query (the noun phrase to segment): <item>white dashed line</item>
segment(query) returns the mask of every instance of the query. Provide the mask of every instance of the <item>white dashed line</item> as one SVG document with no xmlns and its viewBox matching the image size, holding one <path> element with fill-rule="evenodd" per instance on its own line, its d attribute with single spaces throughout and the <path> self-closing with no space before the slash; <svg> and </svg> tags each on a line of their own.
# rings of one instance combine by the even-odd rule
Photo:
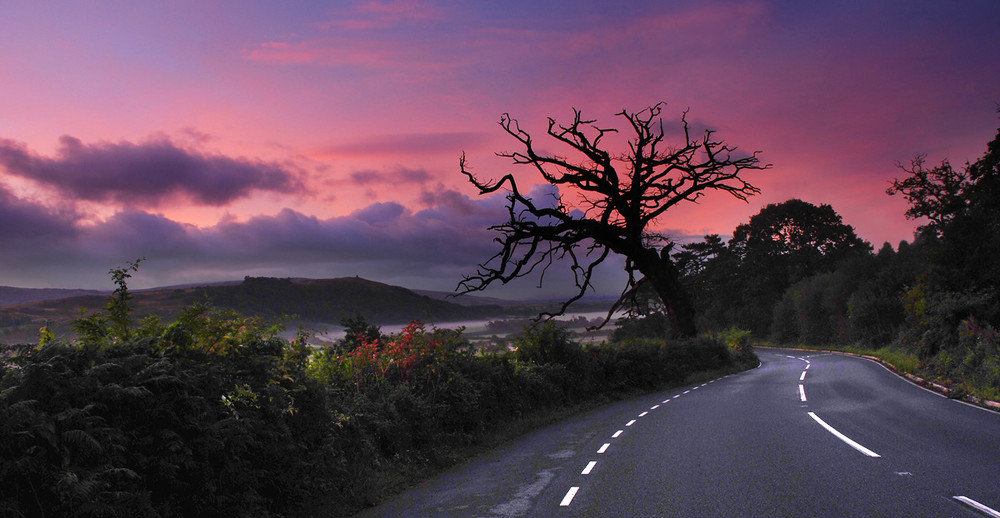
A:
<svg viewBox="0 0 1000 518">
<path fill-rule="evenodd" d="M 673 396 L 673 399 L 679 398 L 680 396 L 680 394 Z"/>
<path fill-rule="evenodd" d="M 807 364 L 805 368 L 805 370 L 808 370 L 811 366 L 811 364 Z"/>
<path fill-rule="evenodd" d="M 598 461 L 590 461 L 580 474 L 585 475 L 586 475 L 590 474 L 593 469 L 596 465 Z"/>
<path fill-rule="evenodd" d="M 623 432 L 623 430 L 617 430 L 612 436 L 612 438 L 618 438 Z"/>
<path fill-rule="evenodd" d="M 804 381 L 806 374 L 806 373 L 807 372 L 803 371 L 800 377 L 800 381 Z"/>
<path fill-rule="evenodd" d="M 644 411 L 637 416 L 639 417 L 643 417 L 647 415 L 648 415 L 648 411 Z"/>
<path fill-rule="evenodd" d="M 691 392 L 691 390 L 687 390 L 682 393 L 683 394 L 687 394 Z"/>
<path fill-rule="evenodd" d="M 579 489 L 579 487 L 571 487 L 567 493 L 564 497 L 559 506 L 569 506 Z"/>
<path fill-rule="evenodd" d="M 953 496 L 954 499 L 989 516 L 993 517 L 1000 518 L 1000 511 L 995 510 L 976 501 L 964 496 Z"/>
<path fill-rule="evenodd" d="M 807 412 L 811 417 L 828 431 L 846 443 L 860 452 L 870 457 L 879 458 L 880 456 L 874 452 L 847 437 L 828 424 L 812 412 Z"/>
<path fill-rule="evenodd" d="M 800 384 L 801 385 L 798 385 L 799 390 L 800 398 L 802 402 L 806 402 L 807 401 L 806 396 L 804 390 L 804 386 Z"/>
<path fill-rule="evenodd" d="M 604 454 L 610 446 L 610 443 L 604 443 L 601 447 L 597 452 L 599 454 Z"/>
<path fill-rule="evenodd" d="M 661 402 L 663 404 L 669 403 L 670 399 L 668 399 Z"/>
<path fill-rule="evenodd" d="M 628 427 L 632 426 L 632 425 L 637 421 L 633 419 L 628 422 L 627 422 L 625 426 Z"/>
<path fill-rule="evenodd" d="M 650 410 L 654 410 L 658 408 L 659 408 L 660 405 L 658 404 L 656 405 L 655 405 L 651 407 L 650 406 Z"/>
</svg>

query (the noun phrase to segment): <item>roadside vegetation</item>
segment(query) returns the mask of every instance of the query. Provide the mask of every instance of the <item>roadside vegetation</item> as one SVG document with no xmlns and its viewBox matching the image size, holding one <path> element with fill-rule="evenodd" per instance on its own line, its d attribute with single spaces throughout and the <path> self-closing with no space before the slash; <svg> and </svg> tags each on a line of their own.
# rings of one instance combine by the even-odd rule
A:
<svg viewBox="0 0 1000 518">
<path fill-rule="evenodd" d="M 652 335 L 626 325 L 618 341 L 579 345 L 567 331 L 549 322 L 514 337 L 513 347 L 491 349 L 472 345 L 460 330 L 429 328 L 415 320 L 400 333 L 386 335 L 362 317 L 346 318 L 347 338 L 319 350 L 307 345 L 308 335 L 302 332 L 292 341 L 277 337 L 281 327 L 266 324 L 262 319 L 200 305 L 188 307 L 176 321 L 164 324 L 154 317 L 131 323 L 127 280 L 140 261 L 110 271 L 117 287 L 104 311 L 77 320 L 78 341 L 61 343 L 43 330 L 38 344 L 4 347 L 0 385 L 0 516 L 345 516 L 372 504 L 422 477 L 540 424 L 610 400 L 758 365 L 745 334 L 666 341 L 662 329 Z"/>
</svg>

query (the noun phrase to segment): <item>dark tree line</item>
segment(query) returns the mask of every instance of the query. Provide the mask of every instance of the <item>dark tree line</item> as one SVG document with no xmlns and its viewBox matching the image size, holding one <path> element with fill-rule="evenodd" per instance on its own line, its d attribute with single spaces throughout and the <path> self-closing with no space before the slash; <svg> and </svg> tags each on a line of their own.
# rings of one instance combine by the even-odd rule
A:
<svg viewBox="0 0 1000 518">
<path fill-rule="evenodd" d="M 683 245 L 674 257 L 684 274 L 683 280 L 693 294 L 699 311 L 699 322 L 704 329 L 722 329 L 733 326 L 750 330 L 763 337 L 769 331 L 773 309 L 789 287 L 807 277 L 832 270 L 844 260 L 870 253 L 871 246 L 856 235 L 854 229 L 845 223 L 829 204 L 818 206 L 796 199 L 781 203 L 768 205 L 746 223 L 738 226 L 728 244 L 718 235 L 707 235 L 703 241 Z"/>
<path fill-rule="evenodd" d="M 673 256 L 695 303 L 699 327 L 706 330 L 740 327 L 783 344 L 859 344 L 869 347 L 887 347 L 913 354 L 944 379 L 959 380 L 1000 397 L 1000 236 L 1000 132 L 980 159 L 957 169 L 947 161 L 929 169 L 923 157 L 917 157 L 890 186 L 887 194 L 904 196 L 911 205 L 905 215 L 922 223 L 911 242 L 903 241 L 895 248 L 886 242 L 876 253 L 827 205 L 815 206 L 797 199 L 769 206 L 735 229 L 729 242 L 715 234 L 681 247 Z"/>
</svg>

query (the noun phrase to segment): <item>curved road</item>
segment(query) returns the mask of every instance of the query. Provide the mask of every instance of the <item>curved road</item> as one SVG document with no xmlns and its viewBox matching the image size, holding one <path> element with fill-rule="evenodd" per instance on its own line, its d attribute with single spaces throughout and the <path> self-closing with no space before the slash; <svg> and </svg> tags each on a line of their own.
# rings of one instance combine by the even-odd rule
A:
<svg viewBox="0 0 1000 518">
<path fill-rule="evenodd" d="M 1000 516 L 1000 448 L 1000 415 L 941 397 L 901 379 L 873 361 L 848 356 L 780 350 L 760 350 L 761 367 L 740 374 L 611 405 L 539 430 L 419 485 L 361 516 L 551 517 L 572 516 Z"/>
</svg>

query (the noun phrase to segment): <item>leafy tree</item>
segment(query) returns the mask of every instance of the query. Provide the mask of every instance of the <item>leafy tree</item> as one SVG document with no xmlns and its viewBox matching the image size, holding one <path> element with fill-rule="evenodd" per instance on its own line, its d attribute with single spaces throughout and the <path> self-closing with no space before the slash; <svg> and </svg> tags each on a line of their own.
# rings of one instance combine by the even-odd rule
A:
<svg viewBox="0 0 1000 518">
<path fill-rule="evenodd" d="M 894 179 L 891 186 L 885 192 L 890 195 L 901 195 L 911 204 L 905 214 L 908 219 L 926 218 L 929 222 L 921 226 L 921 230 L 939 237 L 943 231 L 943 227 L 952 221 L 956 215 L 964 211 L 968 205 L 968 192 L 973 185 L 968 168 L 955 170 L 947 159 L 940 165 L 930 169 L 925 168 L 926 155 L 919 155 L 913 159 L 909 168 L 900 164 L 897 166 L 909 175 L 901 179 Z"/>
<path fill-rule="evenodd" d="M 116 287 L 104 309 L 107 314 L 94 314 L 74 320 L 73 327 L 77 332 L 82 343 L 89 345 L 100 345 L 106 342 L 116 343 L 128 340 L 132 337 L 132 330 L 130 324 L 130 316 L 131 308 L 129 302 L 132 296 L 128 289 L 127 280 L 132 277 L 131 272 L 137 272 L 140 263 L 145 258 L 140 258 L 132 262 L 127 262 L 125 266 L 109 269 L 109 274 Z"/>
<path fill-rule="evenodd" d="M 757 264 L 769 270 L 777 269 L 794 282 L 813 273 L 832 270 L 840 261 L 858 252 L 871 252 L 871 245 L 858 237 L 851 226 L 843 223 L 841 216 L 828 204 L 816 205 L 797 199 L 792 199 L 785 202 L 768 205 L 750 219 L 749 223 L 738 225 L 729 246 L 742 256 L 743 261 Z"/>
<path fill-rule="evenodd" d="M 919 228 L 931 238 L 933 280 L 939 290 L 965 291 L 973 290 L 996 294 L 1000 288 L 1000 273 L 996 267 L 996 259 L 1000 254 L 1000 130 L 993 140 L 987 144 L 987 151 L 980 159 L 956 171 L 947 160 L 930 170 L 923 167 L 923 157 L 918 157 L 910 169 L 902 168 L 909 176 L 894 180 L 893 185 L 887 192 L 891 195 L 901 194 L 911 203 L 906 216 L 912 219 L 926 218 L 928 222 Z"/>
<path fill-rule="evenodd" d="M 369 322 L 362 314 L 358 313 L 354 316 L 345 318 L 340 321 L 340 325 L 344 327 L 345 333 L 344 338 L 338 341 L 337 345 L 340 350 L 348 352 L 353 350 L 363 344 L 376 342 L 382 336 L 380 326 Z"/>
<path fill-rule="evenodd" d="M 721 330 L 730 327 L 733 323 L 733 308 L 737 306 L 739 301 L 735 287 L 740 285 L 739 257 L 728 247 L 726 242 L 717 234 L 705 235 L 702 241 L 689 243 L 682 245 L 682 250 L 674 255 L 677 266 L 683 276 L 682 280 L 691 293 L 697 309 L 699 326 L 706 329 Z"/>
<path fill-rule="evenodd" d="M 131 272 L 137 272 L 143 257 L 131 262 L 127 262 L 125 267 L 113 268 L 108 271 L 116 287 L 106 307 L 111 325 L 111 333 L 119 340 L 128 340 L 131 334 L 129 313 L 130 313 L 129 301 L 132 297 L 128 290 L 127 279 L 132 278 Z"/>
<path fill-rule="evenodd" d="M 489 228 L 500 232 L 500 250 L 458 285 L 462 293 L 481 290 L 496 282 L 505 283 L 540 269 L 543 274 L 556 260 L 568 260 L 577 290 L 553 315 L 564 313 L 568 306 L 585 295 L 591 284 L 595 270 L 612 252 L 624 257 L 628 281 L 612 311 L 627 304 L 639 285 L 648 284 L 662 300 L 677 335 L 691 336 L 697 333 L 693 307 L 670 253 L 669 239 L 652 231 L 665 212 L 683 202 L 694 202 L 713 191 L 726 192 L 743 201 L 760 191 L 741 177 L 744 172 L 770 168 L 759 161 L 757 153 L 745 154 L 715 138 L 713 131 L 707 129 L 700 138 L 692 136 L 685 114 L 681 119 L 684 141 L 675 146 L 667 145 L 661 116 L 662 102 L 638 112 L 619 111 L 633 137 L 628 142 L 628 151 L 618 155 L 607 150 L 601 140 L 619 130 L 597 126 L 595 120 L 586 120 L 576 108 L 572 122 L 564 126 L 549 118 L 547 135 L 569 150 L 571 156 L 540 151 L 531 135 L 506 113 L 501 117 L 500 125 L 524 150 L 497 154 L 520 166 L 527 166 L 560 191 L 552 200 L 534 199 L 522 192 L 513 174 L 506 174 L 497 182 L 480 180 L 468 169 L 464 153 L 460 161 L 461 171 L 483 195 L 507 188 L 508 221 Z"/>
<path fill-rule="evenodd" d="M 767 331 L 772 316 L 771 311 L 790 285 L 814 274 L 832 271 L 838 263 L 853 255 L 870 253 L 872 247 L 856 235 L 853 228 L 845 223 L 829 204 L 819 206 L 797 199 L 792 200 L 766 206 L 747 223 L 738 225 L 729 244 L 730 250 L 739 257 L 740 316 L 736 324 L 741 327 L 751 329 L 759 334 Z"/>
</svg>

